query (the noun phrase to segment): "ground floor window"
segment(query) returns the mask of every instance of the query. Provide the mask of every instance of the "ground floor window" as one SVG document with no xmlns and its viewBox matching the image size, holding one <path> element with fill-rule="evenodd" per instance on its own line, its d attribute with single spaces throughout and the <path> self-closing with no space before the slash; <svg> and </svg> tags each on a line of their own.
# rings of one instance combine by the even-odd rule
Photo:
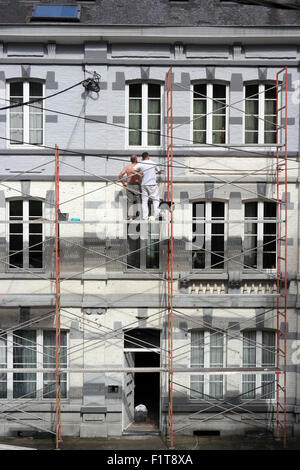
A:
<svg viewBox="0 0 300 470">
<path fill-rule="evenodd" d="M 16 398 L 51 399 L 56 397 L 56 373 L 43 372 L 43 369 L 55 369 L 56 365 L 56 334 L 55 330 L 14 330 L 16 331 L 0 335 L 0 367 L 3 369 L 7 368 L 16 370 L 16 372 L 0 373 L 0 398 Z M 66 331 L 61 331 L 61 367 L 67 367 L 67 347 L 68 335 Z M 67 398 L 67 374 L 61 374 L 61 398 Z M 39 369 L 35 372 L 24 372 L 24 369 Z M 23 371 L 17 372 L 18 369 Z"/>
</svg>

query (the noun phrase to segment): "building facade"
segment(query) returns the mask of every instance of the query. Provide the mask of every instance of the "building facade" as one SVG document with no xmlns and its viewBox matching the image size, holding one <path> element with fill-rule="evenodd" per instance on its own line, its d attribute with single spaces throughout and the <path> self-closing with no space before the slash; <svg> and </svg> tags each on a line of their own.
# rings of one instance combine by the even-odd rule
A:
<svg viewBox="0 0 300 470">
<path fill-rule="evenodd" d="M 167 128 L 166 75 L 171 65 L 173 72 L 174 179 L 174 433 L 187 434 L 205 430 L 242 435 L 253 430 L 273 432 L 276 409 L 276 277 L 278 216 L 276 206 L 276 73 L 286 65 L 288 69 L 288 178 L 287 415 L 288 433 L 296 435 L 300 430 L 299 330 L 299 82 L 300 12 L 224 2 L 193 0 L 182 2 L 158 0 L 133 7 L 130 1 L 121 6 L 110 1 L 62 2 L 74 7 L 69 11 L 57 10 L 59 2 L 18 1 L 15 10 L 4 6 L 0 37 L 0 202 L 0 261 L 1 293 L 0 314 L 1 340 L 0 435 L 11 435 L 30 430 L 55 430 L 55 374 L 48 370 L 55 368 L 55 225 L 54 146 L 58 144 L 60 157 L 61 328 L 62 364 L 67 373 L 61 375 L 62 436 L 110 436 L 140 430 L 168 433 L 168 409 L 167 226 L 163 221 L 149 224 L 136 221 L 126 224 L 126 193 L 117 177 L 131 155 L 148 151 L 163 171 L 158 183 L 161 200 L 167 200 L 166 167 Z M 144 403 L 148 410 L 147 424 L 135 423 L 134 406 Z M 81 82 L 99 77 L 100 92 L 86 89 Z M 35 104 L 11 107 L 35 99 Z M 49 9 L 38 11 L 40 4 Z"/>
</svg>

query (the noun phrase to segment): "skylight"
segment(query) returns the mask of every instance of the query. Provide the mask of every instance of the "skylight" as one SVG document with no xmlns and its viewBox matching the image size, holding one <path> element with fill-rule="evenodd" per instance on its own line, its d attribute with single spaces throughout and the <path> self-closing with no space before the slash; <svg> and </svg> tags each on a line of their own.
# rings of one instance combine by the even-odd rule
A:
<svg viewBox="0 0 300 470">
<path fill-rule="evenodd" d="M 42 5 L 35 5 L 32 16 L 30 21 L 79 21 L 80 17 L 80 6 L 76 5 Z"/>
</svg>

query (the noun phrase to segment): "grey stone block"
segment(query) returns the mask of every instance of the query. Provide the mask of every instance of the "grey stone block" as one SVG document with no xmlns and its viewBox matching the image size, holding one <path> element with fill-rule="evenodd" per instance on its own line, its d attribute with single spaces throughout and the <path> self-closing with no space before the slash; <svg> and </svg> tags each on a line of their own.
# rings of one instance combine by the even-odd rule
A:
<svg viewBox="0 0 300 470">
<path fill-rule="evenodd" d="M 106 423 L 98 424 L 82 423 L 80 426 L 80 432 L 79 434 L 80 438 L 92 438 L 103 437 L 107 437 L 107 427 Z"/>
</svg>

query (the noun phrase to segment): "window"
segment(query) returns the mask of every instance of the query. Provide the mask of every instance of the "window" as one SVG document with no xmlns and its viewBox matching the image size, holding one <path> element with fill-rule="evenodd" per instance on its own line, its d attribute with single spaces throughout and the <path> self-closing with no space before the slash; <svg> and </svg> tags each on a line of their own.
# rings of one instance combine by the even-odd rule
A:
<svg viewBox="0 0 300 470">
<path fill-rule="evenodd" d="M 28 369 L 51 368 L 55 369 L 56 363 L 56 358 L 55 354 L 56 350 L 55 342 L 56 334 L 54 330 L 17 330 L 1 337 L 0 342 L 1 368 L 15 369 L 16 372 L 0 373 L 0 398 L 7 398 L 28 399 L 55 398 L 56 394 L 56 380 L 55 373 L 43 373 L 42 371 L 32 372 L 17 372 L 18 369 Z M 67 367 L 67 331 L 61 331 L 61 367 Z M 67 379 L 66 374 L 61 374 L 61 398 L 67 398 Z"/>
<path fill-rule="evenodd" d="M 44 20 L 49 21 L 79 21 L 80 17 L 80 6 L 74 5 L 35 5 L 32 16 L 30 21 L 40 21 Z"/>
<path fill-rule="evenodd" d="M 216 84 L 195 84 L 193 87 L 193 144 L 222 144 L 226 143 L 226 131 L 227 109 L 226 105 L 227 101 L 227 89 L 226 85 Z"/>
<path fill-rule="evenodd" d="M 192 269 L 224 269 L 225 241 L 225 226 L 224 222 L 225 218 L 225 204 L 222 202 L 193 202 L 193 230 L 192 253 Z"/>
<path fill-rule="evenodd" d="M 224 333 L 196 330 L 191 330 L 191 367 L 222 368 L 224 364 Z M 223 397 L 223 375 L 217 374 L 192 374 L 190 382 L 191 393 L 190 396 L 193 399 L 209 398 L 218 399 Z"/>
<path fill-rule="evenodd" d="M 160 269 L 160 242 L 159 223 L 152 223 L 142 227 L 144 230 L 142 234 L 140 223 L 132 221 L 128 226 L 127 239 L 127 269 L 132 269 L 136 268 L 143 269 Z M 151 202 L 149 213 L 152 215 L 153 206 Z"/>
<path fill-rule="evenodd" d="M 157 84 L 136 83 L 128 85 L 129 95 L 129 135 L 128 140 L 129 146 L 161 146 L 161 86 Z"/>
<path fill-rule="evenodd" d="M 43 268 L 43 223 L 32 223 L 43 216 L 43 205 L 42 201 L 34 200 L 11 200 L 9 203 L 9 268 L 15 269 L 18 268 Z"/>
<path fill-rule="evenodd" d="M 276 333 L 273 331 L 256 331 L 243 331 L 243 367 L 275 367 L 276 351 L 275 343 L 276 339 Z M 275 373 L 255 374 L 242 374 L 242 399 L 253 399 L 257 398 L 264 399 L 275 399 Z"/>
<path fill-rule="evenodd" d="M 22 145 L 23 143 L 36 144 L 43 144 L 43 121 L 44 119 L 41 101 L 37 101 L 31 106 L 22 106 L 9 109 L 9 132 L 10 144 L 15 145 Z M 43 83 L 31 81 L 29 82 L 18 81 L 18 82 L 9 82 L 9 89 L 10 103 L 15 104 L 39 99 L 43 97 Z"/>
<path fill-rule="evenodd" d="M 245 144 L 272 144 L 276 143 L 276 88 L 275 84 L 271 85 L 257 84 L 245 85 Z"/>
<path fill-rule="evenodd" d="M 270 202 L 249 202 L 245 204 L 245 218 L 244 241 L 244 268 L 269 269 L 276 269 L 276 240 L 277 236 L 276 215 L 277 210 L 276 203 Z"/>
</svg>

